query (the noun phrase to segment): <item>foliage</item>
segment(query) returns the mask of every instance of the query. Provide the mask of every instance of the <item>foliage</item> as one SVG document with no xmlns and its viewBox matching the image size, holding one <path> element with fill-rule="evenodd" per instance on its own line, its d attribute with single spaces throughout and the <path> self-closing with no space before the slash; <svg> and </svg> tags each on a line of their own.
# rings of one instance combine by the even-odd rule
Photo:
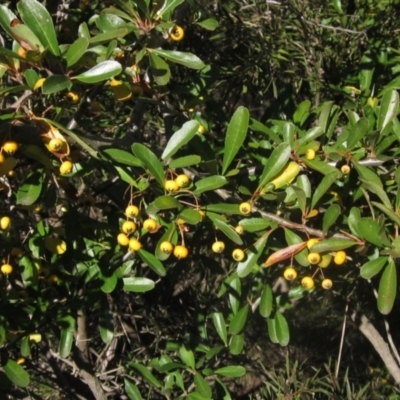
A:
<svg viewBox="0 0 400 400">
<path fill-rule="evenodd" d="M 261 361 L 255 371 L 269 381 L 253 380 L 252 346 L 264 346 L 266 342 L 285 347 L 297 339 L 291 332 L 308 316 L 298 317 L 314 301 L 328 298 L 340 308 L 346 303 L 353 320 L 365 336 L 365 317 L 379 322 L 383 315 L 397 315 L 397 259 L 399 255 L 400 196 L 398 171 L 400 55 L 395 12 L 397 2 L 316 2 L 247 2 L 206 3 L 176 0 L 103 3 L 80 2 L 65 10 L 60 2 L 56 15 L 36 0 L 21 0 L 16 7 L 0 4 L 0 24 L 3 30 L 0 63 L 2 107 L 0 118 L 2 148 L 0 156 L 2 292 L 0 313 L 1 389 L 16 395 L 20 389 L 33 387 L 43 393 L 51 385 L 66 398 L 117 396 L 184 399 L 236 398 L 258 390 L 267 397 L 319 393 L 358 399 L 371 388 L 362 381 L 351 387 L 348 372 L 341 378 L 329 370 L 324 378 L 308 369 L 304 374 L 286 360 L 286 376 L 272 373 Z M 387 355 L 379 353 L 396 383 L 400 382 L 396 369 L 390 369 Z M 393 352 L 395 348 L 387 328 L 387 339 Z M 256 343 L 257 332 L 262 332 L 263 343 Z M 380 338 L 378 330 L 371 342 Z"/>
</svg>

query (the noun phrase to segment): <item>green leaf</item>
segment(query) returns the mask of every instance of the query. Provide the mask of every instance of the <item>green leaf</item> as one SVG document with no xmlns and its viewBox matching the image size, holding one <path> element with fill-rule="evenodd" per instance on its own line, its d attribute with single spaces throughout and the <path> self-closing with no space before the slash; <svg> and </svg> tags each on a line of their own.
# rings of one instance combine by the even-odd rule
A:
<svg viewBox="0 0 400 400">
<path fill-rule="evenodd" d="M 114 336 L 114 327 L 113 314 L 111 310 L 108 302 L 106 298 L 101 300 L 101 305 L 99 319 L 99 330 L 102 341 L 106 344 L 110 344 Z"/>
<path fill-rule="evenodd" d="M 117 165 L 114 166 L 114 167 L 118 174 L 121 179 L 122 180 L 128 184 L 128 185 L 137 187 L 137 183 L 136 182 L 132 176 L 132 174 L 127 172 L 126 169 L 121 167 Z"/>
<path fill-rule="evenodd" d="M 111 60 L 107 60 L 100 63 L 95 66 L 87 71 L 73 78 L 81 82 L 89 84 L 93 84 L 101 82 L 112 78 L 122 72 L 122 68 L 121 64 L 116 61 Z"/>
<path fill-rule="evenodd" d="M 286 320 L 284 316 L 278 311 L 277 311 L 275 315 L 276 334 L 280 345 L 284 347 L 288 345 L 290 338 L 290 334 L 288 325 Z"/>
<path fill-rule="evenodd" d="M 386 315 L 390 313 L 393 307 L 396 296 L 397 288 L 397 275 L 396 266 L 393 260 L 390 260 L 383 273 L 380 282 L 378 292 L 378 300 L 377 302 L 379 311 L 383 314 Z"/>
<path fill-rule="evenodd" d="M 301 126 L 302 124 L 309 115 L 310 107 L 311 107 L 311 103 L 309 100 L 305 100 L 298 105 L 296 110 L 293 115 L 293 122 L 297 125 Z"/>
<path fill-rule="evenodd" d="M 159 196 L 149 207 L 153 205 L 158 211 L 161 210 L 171 209 L 176 208 L 180 209 L 182 206 L 177 199 L 171 196 L 167 195 L 162 195 L 164 196 Z"/>
<path fill-rule="evenodd" d="M 268 318 L 271 315 L 273 307 L 273 294 L 270 285 L 266 284 L 264 287 L 261 297 L 260 301 L 259 308 L 260 315 L 264 317 L 264 318 Z"/>
<path fill-rule="evenodd" d="M 150 268 L 160 276 L 164 276 L 166 275 L 166 271 L 164 266 L 160 260 L 156 258 L 153 254 L 141 249 L 138 253 L 143 262 L 147 264 Z"/>
<path fill-rule="evenodd" d="M 46 78 L 46 79 L 43 84 L 42 89 L 42 93 L 46 95 L 60 92 L 64 90 L 68 90 L 72 88 L 72 83 L 69 78 L 63 75 L 51 75 L 50 77 Z"/>
<path fill-rule="evenodd" d="M 152 52 L 153 53 L 169 61 L 186 66 L 186 67 L 194 69 L 201 69 L 205 67 L 205 64 L 195 55 L 191 53 L 176 51 L 165 50 L 159 49 L 147 49 L 151 56 Z"/>
<path fill-rule="evenodd" d="M 4 5 L 0 5 L 0 24 L 3 29 L 11 36 L 12 36 L 11 30 L 10 25 L 11 27 L 11 22 L 15 19 L 17 19 L 17 17 L 8 7 Z"/>
<path fill-rule="evenodd" d="M 303 137 L 299 139 L 297 144 L 299 147 L 314 140 L 320 136 L 324 133 L 323 129 L 319 126 L 315 126 L 315 127 L 309 129 Z"/>
<path fill-rule="evenodd" d="M 209 204 L 204 207 L 204 209 L 207 213 L 209 211 L 217 213 L 230 214 L 242 215 L 239 209 L 239 204 L 238 204 L 216 203 L 218 204 Z"/>
<path fill-rule="evenodd" d="M 235 243 L 239 245 L 243 244 L 243 242 L 239 235 L 236 232 L 232 227 L 217 217 L 213 215 L 208 214 L 208 216 L 212 221 L 216 227 L 222 231 L 227 237 Z"/>
<path fill-rule="evenodd" d="M 258 187 L 262 188 L 280 173 L 286 165 L 290 157 L 291 151 L 290 146 L 286 143 L 280 143 L 274 150 L 270 156 L 265 166 L 260 178 Z"/>
<path fill-rule="evenodd" d="M 159 159 L 152 151 L 142 144 L 138 143 L 132 144 L 132 151 L 136 156 L 146 167 L 150 173 L 157 181 L 163 188 L 165 179 L 164 174 L 164 169 Z"/>
<path fill-rule="evenodd" d="M 226 326 L 223 315 L 222 313 L 216 312 L 218 313 L 213 313 L 213 320 L 214 326 L 218 334 L 223 342 L 224 342 L 225 346 L 227 346 L 227 333 Z"/>
<path fill-rule="evenodd" d="M 381 225 L 377 222 L 370 218 L 362 218 L 358 223 L 357 228 L 360 233 L 362 238 L 371 243 L 375 245 L 380 247 L 383 245 L 382 240 L 380 233 L 381 229 Z"/>
<path fill-rule="evenodd" d="M 177 151 L 192 139 L 196 134 L 198 130 L 199 124 L 196 120 L 191 120 L 183 124 L 182 128 L 175 132 L 171 137 L 167 144 L 161 157 L 164 160 L 169 158 L 174 155 Z"/>
<path fill-rule="evenodd" d="M 109 148 L 102 151 L 102 154 L 104 154 L 106 158 L 107 158 L 119 163 L 131 166 L 139 167 L 143 167 L 143 166 L 142 162 L 138 158 L 134 156 L 129 152 L 124 150 L 113 148 Z"/>
<path fill-rule="evenodd" d="M 272 343 L 279 343 L 276 330 L 276 322 L 275 318 L 273 318 L 269 317 L 268 319 L 267 317 L 268 334 Z"/>
<path fill-rule="evenodd" d="M 195 363 L 194 354 L 192 350 L 186 348 L 184 345 L 179 348 L 179 356 L 184 364 L 193 370 L 195 370 Z"/>
<path fill-rule="evenodd" d="M 125 393 L 126 393 L 130 400 L 143 400 L 142 396 L 141 395 L 137 386 L 129 380 L 125 378 L 124 379 L 124 387 Z"/>
<path fill-rule="evenodd" d="M 376 174 L 370 169 L 366 167 L 361 165 L 355 161 L 353 160 L 352 162 L 359 175 L 360 179 L 362 179 L 364 183 L 365 182 L 374 183 L 379 186 L 382 187 L 382 183 L 380 179 L 377 174 Z"/>
<path fill-rule="evenodd" d="M 123 290 L 131 292 L 145 292 L 154 289 L 155 285 L 154 281 L 151 280 L 147 278 L 139 277 L 125 277 L 127 278 L 123 278 Z"/>
<path fill-rule="evenodd" d="M 71 351 L 74 340 L 74 331 L 68 328 L 66 329 L 61 329 L 59 347 L 59 351 L 60 357 L 64 358 L 68 357 Z"/>
<path fill-rule="evenodd" d="M 197 155 L 188 155 L 190 156 L 186 156 L 175 159 L 170 161 L 168 165 L 169 165 L 169 167 L 173 169 L 178 168 L 184 168 L 190 166 L 199 164 L 201 161 L 201 157 Z"/>
<path fill-rule="evenodd" d="M 232 365 L 224 367 L 218 369 L 214 371 L 216 374 L 227 377 L 235 378 L 244 376 L 246 373 L 246 369 L 242 366 L 237 366 Z"/>
<path fill-rule="evenodd" d="M 385 189 L 383 188 L 381 184 L 377 184 L 374 182 L 366 181 L 362 179 L 360 179 L 363 184 L 364 188 L 365 187 L 371 192 L 376 194 L 384 204 L 386 207 L 390 209 L 392 207 L 389 198 L 386 193 Z"/>
<path fill-rule="evenodd" d="M 399 112 L 399 95 L 397 90 L 389 90 L 391 91 L 386 91 L 381 100 L 380 105 L 378 117 L 377 127 L 382 131 L 385 127 L 392 119 L 396 117 Z"/>
<path fill-rule="evenodd" d="M 371 204 L 372 204 L 378 208 L 383 212 L 394 222 L 398 225 L 400 226 L 400 216 L 395 213 L 391 208 L 389 208 L 382 204 L 372 201 Z"/>
<path fill-rule="evenodd" d="M 103 283 L 101 287 L 101 290 L 105 293 L 109 293 L 113 292 L 118 282 L 118 278 L 116 273 L 111 274 L 113 275 L 107 276 L 103 276 Z"/>
<path fill-rule="evenodd" d="M 130 30 L 125 27 L 123 28 L 119 28 L 104 32 L 96 35 L 90 38 L 90 44 L 93 45 L 103 43 L 107 44 L 109 42 L 114 39 L 122 38 L 123 37 L 128 34 Z"/>
<path fill-rule="evenodd" d="M 197 211 L 190 208 L 186 208 L 179 214 L 179 218 L 181 218 L 187 223 L 192 225 L 196 225 L 202 221 L 202 217 L 200 213 Z"/>
<path fill-rule="evenodd" d="M 361 267 L 360 272 L 360 276 L 364 278 L 365 279 L 370 279 L 379 273 L 388 261 L 388 257 L 378 257 L 378 258 L 367 262 Z"/>
<path fill-rule="evenodd" d="M 222 164 L 222 174 L 225 174 L 228 168 L 241 148 L 243 144 L 247 134 L 249 122 L 249 112 L 247 108 L 240 106 L 236 110 L 229 123 L 225 139 L 224 154 Z"/>
<path fill-rule="evenodd" d="M 322 253 L 333 251 L 337 251 L 346 249 L 357 244 L 357 243 L 351 240 L 352 239 L 329 238 L 330 239 L 322 240 L 320 241 L 313 246 L 312 249 L 313 252 Z"/>
<path fill-rule="evenodd" d="M 360 120 L 359 119 L 353 128 L 352 126 L 352 130 L 348 137 L 347 142 L 347 149 L 350 150 L 354 149 L 357 145 L 369 132 L 369 124 L 370 126 L 368 119 L 364 117 L 363 116 Z"/>
<path fill-rule="evenodd" d="M 30 377 L 28 373 L 21 365 L 17 364 L 14 360 L 8 359 L 6 364 L 2 366 L 4 372 L 7 377 L 11 382 L 17 386 L 21 387 L 25 387 L 29 385 L 30 381 Z"/>
<path fill-rule="evenodd" d="M 48 156 L 43 150 L 43 149 L 38 146 L 34 145 L 28 145 L 24 147 L 23 147 L 22 151 L 24 155 L 25 156 L 40 163 L 50 170 L 54 168 L 53 164 L 51 160 Z"/>
<path fill-rule="evenodd" d="M 259 258 L 263 252 L 265 248 L 269 235 L 269 233 L 263 235 L 260 239 L 257 240 L 255 244 L 247 249 L 246 254 L 246 258 L 242 261 L 238 263 L 237 269 L 237 273 L 240 278 L 243 278 L 248 275 L 256 264 Z"/>
<path fill-rule="evenodd" d="M 178 239 L 177 229 L 175 223 L 171 223 L 166 230 L 162 236 L 158 241 L 155 253 L 156 257 L 160 260 L 163 261 L 169 258 L 170 254 L 167 254 L 161 251 L 160 246 L 161 242 L 168 241 L 172 243 L 172 244 L 176 244 Z"/>
<path fill-rule="evenodd" d="M 223 176 L 219 175 L 215 175 L 213 176 L 207 177 L 200 180 L 195 183 L 196 189 L 194 190 L 194 194 L 198 195 L 202 193 L 207 191 L 211 191 L 219 188 L 227 184 L 228 183 L 227 179 Z"/>
<path fill-rule="evenodd" d="M 251 233 L 265 230 L 266 229 L 270 226 L 270 221 L 269 221 L 264 218 L 247 218 L 240 221 L 239 222 L 239 226 L 243 227 L 244 231 L 251 232 Z"/>
<path fill-rule="evenodd" d="M 238 310 L 240 305 L 241 287 L 241 281 L 238 277 L 234 277 L 231 281 L 229 285 L 230 286 L 229 293 L 229 300 L 231 308 L 233 312 L 233 314 L 236 314 Z"/>
<path fill-rule="evenodd" d="M 327 233 L 331 226 L 333 226 L 342 212 L 341 207 L 337 204 L 331 204 L 324 214 L 323 219 L 323 233 Z"/>
<path fill-rule="evenodd" d="M 58 56 L 61 54 L 58 46 L 57 37 L 51 16 L 47 9 L 41 3 L 36 0 L 22 0 L 17 3 L 17 7 L 21 17 L 25 24 L 31 29 L 41 42 L 44 47 L 49 49 L 53 55 Z"/>
<path fill-rule="evenodd" d="M 196 22 L 196 24 L 207 30 L 211 31 L 215 30 L 218 26 L 218 21 L 213 18 L 209 18 L 207 19 L 202 21 Z"/>
<path fill-rule="evenodd" d="M 361 219 L 361 214 L 359 208 L 355 207 L 352 207 L 348 216 L 347 222 L 349 227 L 351 231 L 354 236 L 361 237 L 361 235 L 358 229 L 358 223 Z"/>
<path fill-rule="evenodd" d="M 43 174 L 41 170 L 37 170 L 28 175 L 24 182 L 20 186 L 16 195 L 17 199 L 17 204 L 28 206 L 34 204 L 39 198 L 42 191 L 43 185 Z"/>
<path fill-rule="evenodd" d="M 75 42 L 70 45 L 67 52 L 65 56 L 65 58 L 67 62 L 67 67 L 70 67 L 78 62 L 82 57 L 85 53 L 88 48 L 89 44 L 89 40 L 87 38 L 81 37 L 82 38 L 78 38 Z"/>
<path fill-rule="evenodd" d="M 202 396 L 206 398 L 211 398 L 212 392 L 210 385 L 208 383 L 201 374 L 197 373 L 196 373 L 194 377 L 194 382 L 196 389 L 197 392 Z"/>
<path fill-rule="evenodd" d="M 233 335 L 231 338 L 229 345 L 229 349 L 230 353 L 234 355 L 238 355 L 242 353 L 244 346 L 244 334 L 240 334 L 238 335 Z"/>
<path fill-rule="evenodd" d="M 161 388 L 161 384 L 157 379 L 151 372 L 149 369 L 142 365 L 137 363 L 130 363 L 129 366 L 136 370 L 143 378 L 149 384 L 158 388 Z"/>
<path fill-rule="evenodd" d="M 167 15 L 173 12 L 177 6 L 184 2 L 184 0 L 164 0 L 164 2 L 161 8 L 158 10 L 156 14 L 160 17 L 167 14 Z"/>
<path fill-rule="evenodd" d="M 10 29 L 12 33 L 13 37 L 18 37 L 21 41 L 21 39 L 26 43 L 24 44 L 26 48 L 30 47 L 31 50 L 37 50 L 41 53 L 45 52 L 45 47 L 44 47 L 39 39 L 34 33 L 27 25 L 22 24 L 18 24 L 16 25 L 11 27 Z"/>
<path fill-rule="evenodd" d="M 21 356 L 26 357 L 28 357 L 30 354 L 31 353 L 30 340 L 29 336 L 25 336 L 21 341 L 20 350 Z"/>
<path fill-rule="evenodd" d="M 167 85 L 171 77 L 170 69 L 168 65 L 162 58 L 155 54 L 150 53 L 149 55 L 150 63 L 152 71 L 152 74 L 157 84 L 161 86 Z"/>
<path fill-rule="evenodd" d="M 326 175 L 330 173 L 339 171 L 335 167 L 331 166 L 327 163 L 325 161 L 315 160 L 310 161 L 302 158 L 302 162 L 308 167 L 312 169 L 325 175 Z"/>
<path fill-rule="evenodd" d="M 233 317 L 230 323 L 229 328 L 229 333 L 233 335 L 240 334 L 243 329 L 246 323 L 249 309 L 249 305 L 246 305 L 240 309 Z"/>
<path fill-rule="evenodd" d="M 339 170 L 336 170 L 324 176 L 317 188 L 315 190 L 311 203 L 311 209 L 314 209 L 318 202 L 327 192 L 333 183 L 339 178 L 341 174 Z"/>
</svg>

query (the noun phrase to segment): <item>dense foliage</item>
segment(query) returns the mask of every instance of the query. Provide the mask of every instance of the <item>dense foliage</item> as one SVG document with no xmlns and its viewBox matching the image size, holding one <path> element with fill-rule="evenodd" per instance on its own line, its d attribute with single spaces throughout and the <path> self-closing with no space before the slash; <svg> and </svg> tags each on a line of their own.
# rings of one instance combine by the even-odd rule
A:
<svg viewBox="0 0 400 400">
<path fill-rule="evenodd" d="M 398 339 L 397 259 L 400 253 L 400 174 L 397 170 L 400 137 L 399 108 L 400 68 L 399 1 L 223 1 L 145 0 L 112 2 L 66 1 L 47 5 L 35 0 L 21 0 L 0 5 L 1 44 L 0 49 L 1 104 L 0 117 L 0 252 L 1 260 L 0 339 L 1 353 L 0 389 L 5 396 L 42 398 L 151 399 L 312 398 L 400 398 L 396 385 L 400 384 L 400 358 L 396 350 Z"/>
</svg>

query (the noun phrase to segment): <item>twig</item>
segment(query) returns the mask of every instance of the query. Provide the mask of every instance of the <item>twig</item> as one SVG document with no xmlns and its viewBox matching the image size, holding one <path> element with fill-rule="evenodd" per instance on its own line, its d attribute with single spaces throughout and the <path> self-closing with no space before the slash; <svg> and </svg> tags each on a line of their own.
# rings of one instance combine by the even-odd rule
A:
<svg viewBox="0 0 400 400">
<path fill-rule="evenodd" d="M 347 320 L 347 316 L 349 305 L 347 302 L 345 309 L 345 311 L 342 328 L 341 337 L 338 355 L 337 363 L 335 371 L 335 379 L 337 380 L 338 378 L 341 360 L 342 355 L 343 351 L 344 342 L 346 327 Z"/>
</svg>

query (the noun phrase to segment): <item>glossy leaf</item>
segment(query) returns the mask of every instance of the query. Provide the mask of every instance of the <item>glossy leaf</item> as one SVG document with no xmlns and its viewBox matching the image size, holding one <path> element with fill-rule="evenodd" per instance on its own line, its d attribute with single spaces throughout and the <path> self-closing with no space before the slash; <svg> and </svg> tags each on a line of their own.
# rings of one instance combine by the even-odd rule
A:
<svg viewBox="0 0 400 400">
<path fill-rule="evenodd" d="M 197 225 L 198 224 L 202 221 L 202 217 L 200 213 L 196 210 L 194 210 L 190 208 L 186 208 L 179 214 L 179 218 L 183 219 L 186 223 L 193 225 Z"/>
<path fill-rule="evenodd" d="M 269 221 L 264 218 L 247 218 L 240 221 L 239 222 L 239 226 L 243 227 L 244 231 L 253 233 L 254 232 L 263 231 L 269 227 L 270 225 L 270 221 Z"/>
<path fill-rule="evenodd" d="M 304 121 L 308 117 L 311 105 L 311 102 L 308 100 L 304 100 L 298 105 L 296 110 L 293 115 L 293 120 L 295 124 L 301 126 Z"/>
<path fill-rule="evenodd" d="M 152 373 L 150 370 L 141 364 L 137 363 L 130 363 L 129 366 L 136 370 L 143 378 L 146 382 L 153 386 L 157 388 L 161 388 L 161 384 L 158 380 Z"/>
<path fill-rule="evenodd" d="M 85 53 L 88 48 L 89 44 L 89 40 L 86 38 L 80 37 L 82 38 L 79 38 L 69 46 L 68 50 L 65 56 L 66 61 L 67 63 L 67 67 L 70 67 L 77 63 L 82 57 Z"/>
<path fill-rule="evenodd" d="M 147 278 L 137 277 L 126 277 L 128 278 L 123 278 L 123 290 L 131 292 L 138 292 L 138 293 L 152 290 L 155 286 L 155 282 Z"/>
<path fill-rule="evenodd" d="M 125 378 L 124 379 L 124 388 L 125 392 L 129 398 L 131 400 L 143 400 L 143 399 L 137 386 L 129 380 Z"/>
<path fill-rule="evenodd" d="M 28 373 L 21 365 L 17 364 L 14 360 L 8 359 L 6 363 L 2 367 L 5 374 L 10 381 L 17 386 L 22 387 L 27 387 L 30 382 L 30 377 Z"/>
<path fill-rule="evenodd" d="M 352 129 L 347 141 L 347 149 L 351 150 L 356 147 L 356 146 L 369 132 L 369 122 L 367 118 L 364 117 L 357 121 L 357 122 L 353 128 Z"/>
<path fill-rule="evenodd" d="M 219 204 L 209 204 L 204 207 L 204 208 L 207 213 L 209 211 L 217 213 L 232 214 L 241 215 L 239 208 L 239 204 L 238 204 L 237 204 L 217 203 Z"/>
<path fill-rule="evenodd" d="M 384 213 L 394 222 L 398 225 L 400 226 L 400 216 L 395 213 L 392 209 L 387 207 L 384 205 L 377 202 L 372 201 L 371 204 L 372 204 L 378 208 Z"/>
<path fill-rule="evenodd" d="M 187 346 L 181 346 L 179 349 L 179 356 L 184 364 L 193 370 L 195 370 L 195 362 L 194 355 L 193 351 L 187 348 L 185 347 Z"/>
<path fill-rule="evenodd" d="M 264 287 L 261 297 L 259 305 L 259 309 L 260 315 L 264 317 L 265 318 L 267 318 L 271 315 L 273 307 L 273 294 L 272 289 L 270 285 L 266 284 Z"/>
<path fill-rule="evenodd" d="M 229 293 L 229 302 L 234 315 L 235 314 L 236 314 L 238 310 L 240 305 L 241 287 L 241 281 L 238 277 L 234 277 L 231 281 L 229 285 L 230 286 Z"/>
<path fill-rule="evenodd" d="M 360 276 L 364 278 L 365 279 L 370 279 L 372 278 L 379 273 L 386 264 L 388 260 L 388 257 L 379 257 L 375 259 L 367 262 L 361 267 L 360 272 Z"/>
<path fill-rule="evenodd" d="M 225 136 L 224 154 L 222 164 L 222 174 L 225 174 L 228 168 L 241 148 L 245 140 L 247 134 L 249 122 L 249 112 L 247 108 L 239 106 L 231 118 L 227 129 L 226 138 Z"/>
<path fill-rule="evenodd" d="M 110 159 L 116 162 L 130 166 L 141 167 L 143 166 L 142 162 L 137 157 L 133 156 L 130 152 L 123 150 L 115 148 L 110 148 L 103 150 L 102 154 L 104 154 L 106 158 Z"/>
<path fill-rule="evenodd" d="M 335 251 L 344 250 L 357 244 L 357 243 L 350 239 L 349 240 L 345 239 L 337 238 L 330 238 L 328 239 L 319 241 L 319 242 L 315 244 L 312 248 L 313 252 L 322 253 L 333 251 Z"/>
<path fill-rule="evenodd" d="M 22 357 L 27 357 L 30 355 L 31 351 L 30 340 L 29 336 L 24 336 L 26 337 L 22 338 L 20 346 L 20 352 Z"/>
<path fill-rule="evenodd" d="M 164 176 L 164 169 L 159 159 L 152 151 L 142 144 L 138 143 L 132 144 L 132 150 L 133 152 L 146 168 L 162 187 L 164 186 L 165 177 Z"/>
<path fill-rule="evenodd" d="M 67 77 L 63 75 L 53 75 L 45 79 L 42 88 L 42 93 L 47 95 L 60 92 L 64 90 L 68 90 L 72 88 L 72 84 L 71 80 Z"/>
<path fill-rule="evenodd" d="M 357 228 L 360 233 L 362 238 L 371 243 L 379 247 L 383 245 L 381 235 L 380 236 L 381 225 L 377 222 L 370 218 L 362 218 L 358 223 Z"/>
<path fill-rule="evenodd" d="M 270 233 L 266 233 L 257 242 L 246 251 L 246 258 L 242 261 L 238 263 L 237 269 L 237 273 L 240 278 L 243 278 L 249 274 L 257 263 L 257 262 L 264 250 Z"/>
<path fill-rule="evenodd" d="M 146 264 L 155 272 L 160 276 L 164 276 L 166 275 L 166 271 L 164 266 L 160 260 L 156 258 L 153 254 L 145 250 L 141 249 L 142 250 L 139 250 L 138 254 L 142 261 Z"/>
<path fill-rule="evenodd" d="M 291 152 L 290 146 L 286 143 L 280 143 L 274 150 L 269 157 L 267 162 L 264 167 L 263 171 L 260 178 L 258 187 L 261 188 L 263 187 L 279 174 L 287 164 L 289 160 Z"/>
<path fill-rule="evenodd" d="M 158 85 L 162 86 L 167 85 L 171 77 L 171 74 L 170 69 L 167 63 L 160 57 L 156 54 L 151 53 L 149 54 L 150 64 L 151 68 L 154 79 Z"/>
<path fill-rule="evenodd" d="M 341 174 L 338 170 L 337 170 L 330 173 L 326 174 L 317 187 L 312 198 L 311 205 L 311 209 L 314 209 L 318 202 L 322 197 L 322 196 L 326 194 L 334 182 L 338 179 Z"/>
<path fill-rule="evenodd" d="M 101 303 L 100 313 L 99 318 L 99 328 L 100 336 L 102 340 L 105 344 L 109 344 L 112 340 L 114 336 L 114 329 L 113 314 L 108 303 L 107 299 L 103 299 Z"/>
<path fill-rule="evenodd" d="M 228 343 L 227 340 L 227 333 L 225 321 L 222 313 L 218 312 L 214 313 L 213 314 L 213 320 L 214 326 L 218 334 L 224 343 L 226 347 Z"/>
<path fill-rule="evenodd" d="M 122 69 L 121 64 L 116 61 L 111 60 L 107 60 L 99 63 L 99 64 L 75 77 L 73 78 L 79 81 L 84 83 L 91 84 L 99 83 L 112 78 L 117 75 L 121 73 Z"/>
<path fill-rule="evenodd" d="M 212 18 L 208 18 L 208 19 L 202 21 L 196 22 L 196 24 L 207 30 L 211 31 L 215 30 L 218 26 L 218 22 L 216 19 Z"/>
<path fill-rule="evenodd" d="M 238 355 L 242 353 L 244 348 L 245 340 L 244 334 L 240 334 L 236 335 L 233 335 L 231 338 L 229 345 L 229 349 L 230 353 L 234 355 Z"/>
<path fill-rule="evenodd" d="M 324 214 L 323 219 L 323 232 L 326 233 L 329 231 L 330 227 L 332 227 L 336 222 L 339 216 L 341 215 L 342 211 L 341 207 L 337 204 L 331 204 Z"/>
<path fill-rule="evenodd" d="M 301 146 L 314 140 L 320 136 L 324 133 L 323 129 L 319 126 L 315 126 L 315 127 L 309 129 L 303 137 L 299 139 L 298 144 L 298 146 Z"/>
<path fill-rule="evenodd" d="M 353 235 L 360 237 L 361 235 L 358 229 L 358 223 L 361 219 L 361 214 L 359 208 L 355 207 L 352 207 L 349 213 L 347 221 L 349 227 Z"/>
<path fill-rule="evenodd" d="M 249 305 L 246 305 L 240 309 L 233 317 L 230 323 L 229 328 L 229 333 L 233 335 L 240 334 L 243 329 L 246 323 L 249 309 Z"/>
<path fill-rule="evenodd" d="M 160 196 L 149 206 L 150 208 L 153 204 L 157 211 L 171 209 L 175 208 L 180 209 L 182 206 L 176 198 L 168 195 L 162 195 L 164 196 Z M 147 212 L 149 212 L 150 213 L 148 209 Z"/>
<path fill-rule="evenodd" d="M 174 169 L 175 168 L 183 168 L 199 164 L 201 161 L 201 157 L 197 155 L 190 155 L 171 160 L 169 163 L 169 167 Z"/>
<path fill-rule="evenodd" d="M 155 54 L 169 61 L 186 66 L 186 67 L 194 69 L 201 69 L 206 65 L 197 56 L 191 53 L 159 49 L 146 49 L 149 51 L 150 55 Z"/>
<path fill-rule="evenodd" d="M 309 168 L 316 171 L 321 173 L 324 175 L 326 175 L 333 172 L 337 172 L 338 170 L 324 161 L 316 160 L 317 159 L 309 161 L 311 160 L 302 159 L 303 163 Z"/>
<path fill-rule="evenodd" d="M 239 366 L 232 365 L 224 367 L 223 367 L 216 370 L 215 371 L 216 374 L 227 377 L 236 378 L 243 376 L 246 374 L 246 370 L 243 366 Z"/>
<path fill-rule="evenodd" d="M 279 343 L 276 330 L 276 322 L 275 318 L 268 317 L 267 320 L 268 334 L 270 339 L 272 343 Z"/>
<path fill-rule="evenodd" d="M 41 194 L 43 186 L 43 174 L 41 170 L 37 170 L 28 175 L 28 176 L 20 186 L 17 193 L 17 203 L 26 206 L 34 204 L 39 198 Z"/>
<path fill-rule="evenodd" d="M 185 123 L 184 123 L 182 127 L 172 135 L 165 148 L 163 153 L 161 157 L 164 160 L 169 158 L 172 156 L 195 136 L 198 130 L 199 124 L 196 120 L 191 120 Z"/>
<path fill-rule="evenodd" d="M 164 0 L 164 2 L 161 8 L 157 11 L 157 15 L 160 17 L 163 15 L 172 13 L 178 5 L 179 5 L 185 1 L 183 0 Z"/>
<path fill-rule="evenodd" d="M 90 38 L 90 44 L 93 45 L 103 43 L 107 44 L 108 43 L 114 39 L 122 38 L 123 37 L 129 33 L 129 28 L 128 30 L 125 26 L 124 28 L 119 28 L 107 31 L 96 35 Z"/>
<path fill-rule="evenodd" d="M 235 243 L 239 245 L 243 244 L 243 242 L 241 238 L 232 227 L 220 219 L 215 217 L 208 214 L 208 216 L 213 222 L 216 227 L 222 232 L 231 240 Z"/>
<path fill-rule="evenodd" d="M 64 329 L 61 329 L 59 347 L 59 351 L 60 357 L 64 358 L 68 357 L 71 351 L 74 340 L 74 331 L 68 328 Z"/>
<path fill-rule="evenodd" d="M 399 112 L 399 95 L 397 90 L 390 90 L 386 91 L 381 100 L 380 105 L 378 117 L 378 121 L 377 123 L 378 129 L 383 130 L 388 123 L 394 118 L 396 117 Z"/>
<path fill-rule="evenodd" d="M 290 338 L 289 328 L 286 320 L 284 316 L 278 311 L 277 311 L 275 315 L 275 319 L 276 333 L 278 341 L 281 346 L 287 346 L 289 342 Z"/>
<path fill-rule="evenodd" d="M 386 315 L 390 313 L 393 307 L 396 296 L 397 288 L 397 275 L 396 266 L 393 260 L 390 260 L 383 273 L 380 282 L 378 292 L 378 303 L 377 301 L 379 311 L 383 314 Z"/>
<path fill-rule="evenodd" d="M 16 19 L 17 19 L 17 16 L 5 5 L 1 4 L 0 7 L 0 24 L 4 31 L 5 31 L 11 36 L 12 36 L 11 29 L 11 22 Z"/>
<path fill-rule="evenodd" d="M 196 389 L 197 392 L 201 395 L 206 398 L 211 398 L 212 392 L 210 385 L 200 373 L 196 373 L 194 377 L 194 382 Z"/>
</svg>

